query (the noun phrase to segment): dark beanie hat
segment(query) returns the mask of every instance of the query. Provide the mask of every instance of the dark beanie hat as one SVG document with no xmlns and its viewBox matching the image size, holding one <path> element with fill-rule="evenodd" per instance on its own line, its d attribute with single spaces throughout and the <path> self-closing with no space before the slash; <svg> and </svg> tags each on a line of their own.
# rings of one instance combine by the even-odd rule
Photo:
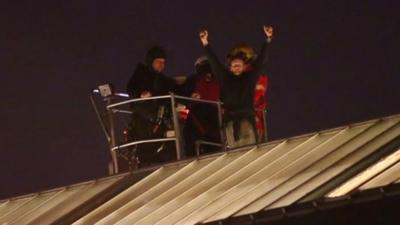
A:
<svg viewBox="0 0 400 225">
<path fill-rule="evenodd" d="M 150 48 L 146 54 L 146 56 L 145 60 L 147 65 L 150 66 L 154 60 L 154 59 L 158 58 L 162 58 L 166 59 L 167 57 L 167 55 L 165 51 L 162 47 L 158 46 L 153 46 L 155 47 Z"/>
</svg>

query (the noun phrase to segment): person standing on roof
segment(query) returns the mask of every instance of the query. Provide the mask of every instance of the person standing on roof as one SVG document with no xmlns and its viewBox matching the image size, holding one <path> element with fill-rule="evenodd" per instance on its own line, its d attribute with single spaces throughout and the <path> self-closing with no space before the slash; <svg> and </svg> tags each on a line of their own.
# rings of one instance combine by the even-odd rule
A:
<svg viewBox="0 0 400 225">
<path fill-rule="evenodd" d="M 267 141 L 267 136 L 265 124 L 265 111 L 267 108 L 268 103 L 267 98 L 267 93 L 269 81 L 268 75 L 263 71 L 259 77 L 255 89 L 254 98 L 255 118 L 255 122 L 258 139 L 258 142 Z M 242 44 L 232 49 L 229 55 L 235 55 L 239 53 L 239 52 L 243 52 L 246 56 L 252 63 L 256 58 L 257 56 L 253 48 L 246 44 Z M 251 64 L 247 64 L 246 71 L 249 72 L 252 70 Z"/>
<path fill-rule="evenodd" d="M 164 73 L 166 67 L 167 57 L 166 51 L 162 47 L 154 46 L 147 51 L 145 58 L 145 64 L 138 63 L 134 72 L 127 85 L 127 91 L 131 98 L 143 98 L 155 96 L 166 95 L 174 91 L 176 85 L 174 79 L 167 77 Z M 128 134 L 130 141 L 134 141 L 145 140 L 164 137 L 168 124 L 171 113 L 170 110 L 170 103 L 169 99 L 162 99 L 158 100 L 150 100 L 143 102 L 132 103 L 132 120 L 128 128 Z M 149 143 L 137 145 L 136 152 L 142 166 L 150 163 L 168 161 L 174 158 L 173 142 L 166 142 L 164 143 Z"/>
<path fill-rule="evenodd" d="M 253 144 L 257 141 L 255 128 L 254 97 L 254 92 L 257 82 L 267 58 L 267 50 L 272 40 L 273 34 L 273 27 L 264 25 L 263 30 L 266 37 L 261 50 L 256 60 L 250 64 L 252 68 L 250 71 L 245 71 L 250 61 L 244 53 L 239 52 L 234 55 L 228 55 L 228 68 L 224 67 L 217 58 L 210 45 L 208 39 L 208 31 L 204 30 L 199 33 L 200 40 L 205 50 L 206 55 L 213 71 L 219 81 L 221 88 L 221 99 L 224 104 L 224 128 L 226 133 L 227 143 L 230 148 Z"/>
<path fill-rule="evenodd" d="M 205 103 L 192 102 L 189 107 L 190 112 L 184 128 L 185 148 L 187 156 L 194 156 L 196 153 L 196 142 L 201 141 L 212 142 L 218 144 L 220 143 L 220 137 L 218 115 L 218 111 L 216 105 Z M 212 101 L 220 101 L 220 89 L 218 81 L 212 71 L 206 56 L 201 56 L 195 62 L 195 74 L 190 77 L 187 83 L 188 91 L 188 95 L 193 98 Z M 218 147 L 203 144 L 199 150 L 202 153 L 207 153 L 215 151 L 219 149 Z"/>
</svg>

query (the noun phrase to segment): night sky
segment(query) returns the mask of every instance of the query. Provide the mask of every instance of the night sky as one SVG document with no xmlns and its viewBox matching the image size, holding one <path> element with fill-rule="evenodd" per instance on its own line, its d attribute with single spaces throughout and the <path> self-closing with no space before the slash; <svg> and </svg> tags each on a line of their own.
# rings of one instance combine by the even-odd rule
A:
<svg viewBox="0 0 400 225">
<path fill-rule="evenodd" d="M 1 155 L 0 172 L 0 199 L 107 176 L 107 166 L 109 155 L 106 141 L 88 99 L 90 91 L 99 84 L 111 82 L 119 92 L 125 92 L 126 83 L 131 75 L 137 62 L 143 61 L 146 50 L 156 43 L 167 48 L 169 56 L 166 74 L 173 76 L 193 73 L 193 61 L 203 53 L 197 34 L 201 28 L 208 28 L 211 43 L 222 61 L 228 50 L 236 44 L 244 42 L 258 48 L 263 41 L 262 24 L 272 24 L 275 29 L 275 40 L 267 70 L 270 78 L 268 126 L 270 139 L 278 139 L 400 113 L 400 78 L 398 56 L 400 48 L 399 3 L 395 1 L 312 1 L 213 1 L 209 0 L 197 1 L 105 1 L 101 0 L 73 1 L 3 1 L 0 8 L 0 73 L 2 105 L 0 109 L 0 151 Z"/>
</svg>

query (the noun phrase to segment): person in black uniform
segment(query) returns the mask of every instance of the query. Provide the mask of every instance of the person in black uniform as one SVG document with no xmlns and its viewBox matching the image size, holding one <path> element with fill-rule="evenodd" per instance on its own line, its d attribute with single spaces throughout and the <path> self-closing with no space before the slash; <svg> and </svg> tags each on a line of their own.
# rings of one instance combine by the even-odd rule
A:
<svg viewBox="0 0 400 225">
<path fill-rule="evenodd" d="M 166 95 L 174 91 L 175 86 L 175 80 L 166 76 L 164 72 L 167 60 L 167 55 L 164 49 L 158 46 L 155 46 L 148 50 L 145 59 L 145 64 L 141 63 L 137 64 L 136 68 L 127 85 L 127 93 L 133 98 L 143 98 L 155 96 Z M 171 124 L 170 99 L 161 99 L 159 100 L 151 100 L 143 102 L 136 102 L 131 105 L 132 111 L 132 120 L 128 128 L 128 134 L 130 141 L 152 139 L 165 137 L 165 133 L 167 129 L 171 129 Z M 141 166 L 159 162 L 169 161 L 175 158 L 174 147 L 174 142 L 150 143 L 136 145 L 136 154 L 139 160 Z"/>
<path fill-rule="evenodd" d="M 257 139 L 256 135 L 254 119 L 255 115 L 253 103 L 254 101 L 254 92 L 256 84 L 264 64 L 266 63 L 268 48 L 272 40 L 273 30 L 272 26 L 264 26 L 263 29 L 265 36 L 265 40 L 256 60 L 250 63 L 251 59 L 247 59 L 246 55 L 239 52 L 232 55 L 228 55 L 228 68 L 221 64 L 208 41 L 208 31 L 204 30 L 199 33 L 200 40 L 205 50 L 206 55 L 213 71 L 219 81 L 221 88 L 221 99 L 224 104 L 224 127 L 226 134 L 228 147 L 233 148 L 245 145 L 255 144 Z M 246 70 L 250 65 L 252 70 Z"/>
</svg>

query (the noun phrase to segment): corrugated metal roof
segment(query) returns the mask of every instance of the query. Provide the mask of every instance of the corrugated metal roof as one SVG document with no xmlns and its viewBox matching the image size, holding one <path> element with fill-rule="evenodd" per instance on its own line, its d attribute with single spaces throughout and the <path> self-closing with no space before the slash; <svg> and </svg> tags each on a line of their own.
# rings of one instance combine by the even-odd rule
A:
<svg viewBox="0 0 400 225">
<path fill-rule="evenodd" d="M 400 116 L 395 116 L 302 136 L 290 139 L 269 143 L 250 149 L 228 152 L 215 157 L 196 160 L 169 176 L 153 187 L 148 189 L 142 189 L 138 183 L 111 200 L 109 204 L 96 208 L 97 214 L 93 213 L 79 220 L 74 224 L 88 224 L 89 216 L 97 224 L 193 224 L 218 220 L 233 216 L 237 216 L 289 205 L 300 200 L 316 189 L 339 175 L 376 151 L 391 141 L 400 136 Z M 118 203 L 120 196 L 130 196 L 136 194 L 130 201 L 122 206 Z M 113 213 L 101 213 L 103 208 L 106 208 Z M 148 182 L 146 177 L 141 183 Z M 110 205 L 120 206 L 114 208 Z"/>
<path fill-rule="evenodd" d="M 386 186 L 365 190 L 336 198 L 325 198 L 292 205 L 240 216 L 232 217 L 226 219 L 214 221 L 204 224 L 213 225 L 226 225 L 230 224 L 234 225 L 243 224 L 264 224 L 277 225 L 286 224 L 284 225 L 327 224 L 343 225 L 352 224 L 399 224 L 398 207 L 400 200 L 400 184 L 391 184 Z"/>
<path fill-rule="evenodd" d="M 359 188 L 361 190 L 370 189 L 382 186 L 389 185 L 389 184 L 399 182 L 400 176 L 400 162 L 395 163 L 397 164 L 392 165 L 380 174 L 377 175 L 370 180 Z M 399 151 L 400 150 L 396 151 L 399 152 Z"/>
<path fill-rule="evenodd" d="M 123 178 L 125 176 L 116 176 L 113 177 L 97 180 L 57 189 L 19 197 L 12 199 L 4 200 L 0 202 L 0 224 L 50 224 L 76 207 L 112 185 Z"/>
<path fill-rule="evenodd" d="M 108 216 L 108 217 L 105 221 L 111 224 L 120 219 L 120 215 L 140 207 L 149 202 L 149 199 L 152 199 L 161 194 L 166 190 L 177 184 L 173 177 L 180 179 L 185 176 L 190 176 L 190 174 L 195 172 L 197 169 L 205 164 L 209 163 L 209 160 L 203 160 L 201 161 L 196 161 L 181 169 L 177 172 L 178 167 L 162 167 L 147 177 L 118 195 L 103 205 L 74 223 L 75 224 L 92 224 L 102 219 L 103 217 Z"/>
<path fill-rule="evenodd" d="M 355 190 L 362 190 L 374 188 L 381 186 L 387 185 L 395 182 L 400 176 L 400 149 L 399 149 L 371 166 L 363 171 L 353 178 L 338 187 L 326 196 L 329 197 L 336 197 L 340 196 L 345 195 Z"/>
<path fill-rule="evenodd" d="M 372 157 L 377 152 L 400 137 L 400 116 L 398 115 L 296 137 L 272 142 L 249 148 L 245 148 L 204 157 L 188 162 L 180 162 L 178 166 L 163 166 L 148 176 L 117 194 L 102 205 L 94 208 L 73 224 L 194 224 L 221 220 L 228 218 L 286 206 L 309 199 L 320 198 L 333 189 L 359 175 L 359 171 L 371 168 L 376 164 L 387 159 L 389 163 L 359 184 L 353 186 L 351 191 L 371 188 L 399 181 L 400 162 L 395 158 L 399 155 L 394 152 L 400 148 L 390 149 L 389 154 Z M 14 222 L 22 224 L 42 224 L 51 223 L 84 202 L 88 198 L 122 178 L 115 177 L 101 182 L 96 182 L 0 202 L 0 222 Z M 361 164 L 365 159 L 374 158 L 370 164 Z M 334 188 L 319 191 L 328 184 Z M 341 177 L 345 179 L 338 184 L 335 180 Z M 358 166 L 358 170 L 352 170 Z"/>
</svg>

